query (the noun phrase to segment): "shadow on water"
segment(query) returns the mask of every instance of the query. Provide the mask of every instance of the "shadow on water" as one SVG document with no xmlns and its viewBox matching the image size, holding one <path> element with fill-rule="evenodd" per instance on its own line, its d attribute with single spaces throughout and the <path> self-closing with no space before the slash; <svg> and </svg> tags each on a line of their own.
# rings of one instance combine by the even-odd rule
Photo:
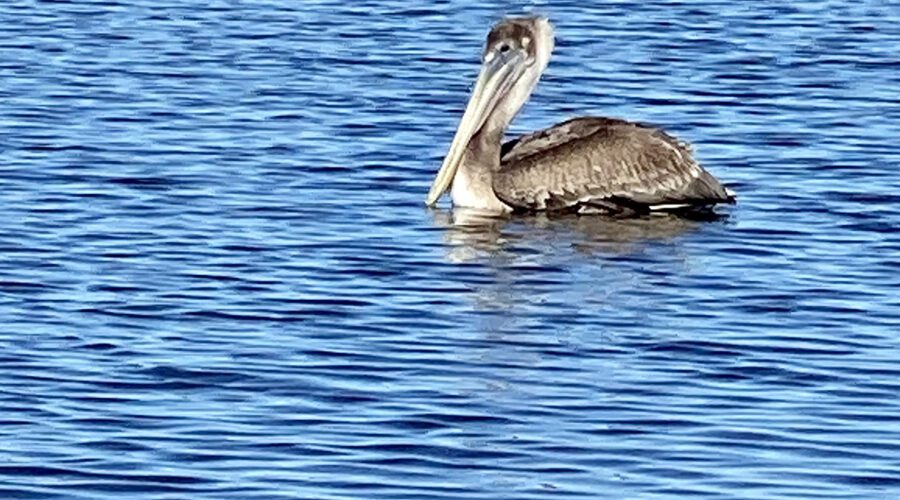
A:
<svg viewBox="0 0 900 500">
<path fill-rule="evenodd" d="M 569 248 L 578 253 L 595 256 L 626 256 L 640 251 L 646 245 L 653 242 L 669 242 L 708 223 L 726 222 L 729 215 L 710 212 L 674 215 L 662 214 L 636 218 L 614 218 L 599 216 L 581 216 L 577 215 L 549 216 L 545 214 L 511 217 L 499 217 L 472 210 L 458 208 L 453 210 L 435 210 L 432 215 L 435 226 L 443 228 L 448 251 L 447 257 L 450 262 L 462 263 L 485 258 L 507 257 L 515 260 L 514 255 L 523 256 L 557 251 L 563 248 Z"/>
</svg>

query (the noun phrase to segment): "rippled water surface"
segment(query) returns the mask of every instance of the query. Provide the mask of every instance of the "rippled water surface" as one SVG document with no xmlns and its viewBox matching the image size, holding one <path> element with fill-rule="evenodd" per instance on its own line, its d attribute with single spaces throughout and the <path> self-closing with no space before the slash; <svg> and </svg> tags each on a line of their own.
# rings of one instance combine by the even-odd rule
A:
<svg viewBox="0 0 900 500">
<path fill-rule="evenodd" d="M 723 1 L 577 2 L 349 1 L 5 1 L 0 4 L 0 418 L 0 498 L 311 498 L 482 499 L 591 498 L 897 498 L 900 493 L 900 8 L 895 1 L 727 2 Z M 556 58 L 511 132 L 522 133 L 583 113 L 655 122 L 695 145 L 700 161 L 741 196 L 717 221 L 519 218 L 471 227 L 458 224 L 458 213 L 423 208 L 424 196 L 449 142 L 477 70 L 481 39 L 496 18 L 527 8 L 551 15 L 557 30 Z"/>
</svg>

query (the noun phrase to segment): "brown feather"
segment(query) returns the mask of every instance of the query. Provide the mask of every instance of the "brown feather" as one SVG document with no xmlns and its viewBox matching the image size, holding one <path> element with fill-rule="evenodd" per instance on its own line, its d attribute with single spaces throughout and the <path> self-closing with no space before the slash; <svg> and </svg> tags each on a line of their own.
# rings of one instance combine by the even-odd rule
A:
<svg viewBox="0 0 900 500">
<path fill-rule="evenodd" d="M 734 196 L 695 161 L 689 146 L 661 130 L 641 124 L 610 118 L 586 117 L 567 121 L 550 128 L 526 135 L 504 144 L 501 150 L 501 164 L 493 179 L 492 186 L 497 198 L 519 211 L 549 210 L 553 211 L 595 209 L 606 212 L 638 212 L 651 210 L 660 205 L 699 206 L 734 202 Z"/>
</svg>

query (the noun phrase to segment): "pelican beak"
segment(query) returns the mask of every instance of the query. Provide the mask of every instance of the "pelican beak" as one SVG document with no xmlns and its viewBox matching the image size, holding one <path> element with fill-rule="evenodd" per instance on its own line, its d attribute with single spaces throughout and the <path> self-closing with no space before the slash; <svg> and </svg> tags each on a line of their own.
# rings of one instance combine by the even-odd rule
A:
<svg viewBox="0 0 900 500">
<path fill-rule="evenodd" d="M 500 101 L 510 90 L 523 73 L 525 68 L 526 54 L 522 49 L 510 49 L 505 52 L 493 51 L 488 53 L 463 116 L 459 124 L 448 152 L 426 198 L 426 206 L 433 206 L 451 184 L 469 143 L 473 137 L 483 126 L 487 119 Z"/>
</svg>

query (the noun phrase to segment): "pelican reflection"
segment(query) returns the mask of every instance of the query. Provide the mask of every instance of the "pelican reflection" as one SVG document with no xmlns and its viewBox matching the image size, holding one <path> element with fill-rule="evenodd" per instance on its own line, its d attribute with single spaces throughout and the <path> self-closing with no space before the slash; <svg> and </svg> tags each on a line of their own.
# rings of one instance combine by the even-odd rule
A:
<svg viewBox="0 0 900 500">
<path fill-rule="evenodd" d="M 671 215 L 654 215 L 637 218 L 586 217 L 577 215 L 561 216 L 550 216 L 543 214 L 514 218 L 493 216 L 485 212 L 457 207 L 452 211 L 435 210 L 433 216 L 435 225 L 445 230 L 444 240 L 447 245 L 448 259 L 452 262 L 466 262 L 483 258 L 500 258 L 519 259 L 541 252 L 555 253 L 568 248 L 579 254 L 618 256 L 629 255 L 655 243 L 664 244 L 703 226 L 702 222 L 709 221 L 712 216 L 717 220 L 726 220 L 724 216 L 705 213 L 703 218 L 689 218 Z"/>
</svg>

